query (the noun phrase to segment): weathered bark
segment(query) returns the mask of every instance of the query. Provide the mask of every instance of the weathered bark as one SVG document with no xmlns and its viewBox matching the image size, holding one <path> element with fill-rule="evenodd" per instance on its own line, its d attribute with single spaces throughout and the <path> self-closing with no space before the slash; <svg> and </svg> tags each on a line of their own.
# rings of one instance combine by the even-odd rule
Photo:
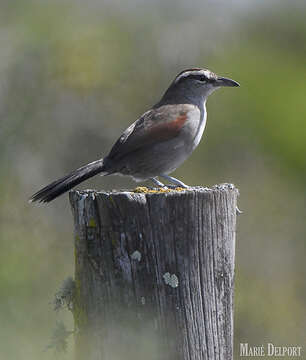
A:
<svg viewBox="0 0 306 360">
<path fill-rule="evenodd" d="M 237 191 L 232 185 L 224 184 L 211 189 L 198 187 L 182 191 L 158 192 L 153 193 L 76 191 L 69 193 L 75 221 L 75 269 L 76 295 L 74 307 L 75 326 L 77 330 L 76 341 L 76 358 L 91 360 L 153 359 L 172 360 L 231 360 L 233 355 L 233 304 L 235 237 Z"/>
</svg>

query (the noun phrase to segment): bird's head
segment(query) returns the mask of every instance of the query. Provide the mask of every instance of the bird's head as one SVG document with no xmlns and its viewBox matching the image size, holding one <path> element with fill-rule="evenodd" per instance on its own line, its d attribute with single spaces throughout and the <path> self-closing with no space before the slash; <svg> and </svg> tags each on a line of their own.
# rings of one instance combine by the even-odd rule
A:
<svg viewBox="0 0 306 360">
<path fill-rule="evenodd" d="M 200 99 L 205 101 L 210 94 L 216 90 L 221 87 L 235 87 L 240 86 L 238 82 L 228 78 L 219 76 L 209 70 L 200 68 L 195 68 L 191 69 L 187 69 L 180 72 L 176 77 L 165 94 L 165 98 L 171 98 L 171 100 L 181 100 L 183 97 L 196 100 Z"/>
</svg>

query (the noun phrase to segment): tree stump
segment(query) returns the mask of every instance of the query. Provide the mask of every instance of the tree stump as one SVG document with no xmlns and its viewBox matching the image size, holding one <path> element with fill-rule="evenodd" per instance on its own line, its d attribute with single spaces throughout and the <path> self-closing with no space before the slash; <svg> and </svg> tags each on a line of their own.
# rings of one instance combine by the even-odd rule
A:
<svg viewBox="0 0 306 360">
<path fill-rule="evenodd" d="M 173 190 L 167 192 L 142 188 L 145 192 L 129 191 L 98 192 L 90 190 L 69 192 L 75 223 L 75 275 L 76 291 L 74 305 L 74 314 L 76 333 L 76 359 L 99 360 L 216 360 L 230 360 L 233 356 L 233 300 L 236 211 L 238 191 L 231 184 L 222 184 L 209 189 L 201 187 Z"/>
</svg>

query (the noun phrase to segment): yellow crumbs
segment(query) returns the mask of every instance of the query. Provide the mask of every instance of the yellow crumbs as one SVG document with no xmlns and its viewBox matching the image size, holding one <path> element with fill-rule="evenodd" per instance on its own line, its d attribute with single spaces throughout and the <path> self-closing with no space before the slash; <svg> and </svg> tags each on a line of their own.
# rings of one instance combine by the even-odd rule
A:
<svg viewBox="0 0 306 360">
<path fill-rule="evenodd" d="M 133 191 L 135 193 L 165 193 L 173 191 L 184 191 L 187 189 L 180 187 L 172 188 L 166 188 L 152 189 L 145 187 L 144 187 L 138 186 L 140 187 L 136 187 Z"/>
</svg>

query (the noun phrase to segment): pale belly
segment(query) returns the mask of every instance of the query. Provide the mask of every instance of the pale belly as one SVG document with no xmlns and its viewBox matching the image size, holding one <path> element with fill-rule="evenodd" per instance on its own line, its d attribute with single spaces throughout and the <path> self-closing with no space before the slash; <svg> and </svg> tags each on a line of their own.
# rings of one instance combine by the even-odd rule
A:
<svg viewBox="0 0 306 360">
<path fill-rule="evenodd" d="M 203 118 L 200 122 L 197 133 L 196 134 L 194 140 L 193 150 L 198 146 L 200 142 L 205 129 L 206 124 L 207 114 L 205 106 L 204 107 L 204 113 Z"/>
</svg>

